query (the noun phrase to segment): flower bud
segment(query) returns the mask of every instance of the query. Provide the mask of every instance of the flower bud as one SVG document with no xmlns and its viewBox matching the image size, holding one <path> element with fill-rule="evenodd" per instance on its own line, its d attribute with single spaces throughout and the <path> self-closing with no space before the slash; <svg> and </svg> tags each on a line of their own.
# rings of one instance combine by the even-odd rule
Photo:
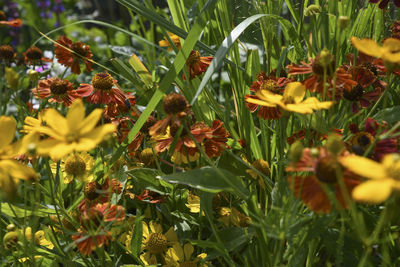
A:
<svg viewBox="0 0 400 267">
<path fill-rule="evenodd" d="M 289 156 L 289 160 L 292 162 L 297 162 L 301 159 L 303 152 L 303 148 L 304 148 L 301 142 L 299 141 L 297 141 L 291 145 L 288 156 Z"/>
<path fill-rule="evenodd" d="M 347 28 L 348 24 L 349 26 L 350 21 L 349 17 L 345 16 L 339 16 L 338 23 L 339 28 L 342 30 L 346 28 Z"/>
<path fill-rule="evenodd" d="M 304 14 L 306 16 L 313 16 L 317 14 L 321 13 L 321 11 L 322 11 L 320 6 L 313 4 L 309 6 L 305 9 Z"/>
<path fill-rule="evenodd" d="M 330 134 L 328 137 L 326 145 L 327 148 L 331 153 L 335 155 L 339 155 L 343 150 L 344 149 L 344 145 L 340 138 L 336 135 L 334 134 Z"/>
</svg>

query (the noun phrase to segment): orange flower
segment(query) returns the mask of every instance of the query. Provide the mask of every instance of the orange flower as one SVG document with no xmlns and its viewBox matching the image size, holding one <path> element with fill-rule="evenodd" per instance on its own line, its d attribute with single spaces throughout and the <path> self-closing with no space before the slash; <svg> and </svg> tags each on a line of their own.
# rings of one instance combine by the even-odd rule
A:
<svg viewBox="0 0 400 267">
<path fill-rule="evenodd" d="M 49 98 L 49 102 L 63 103 L 67 106 L 70 106 L 75 99 L 83 96 L 78 91 L 74 90 L 73 86 L 68 80 L 64 80 L 59 78 L 49 78 L 44 80 L 40 80 L 37 87 L 32 89 L 32 93 L 34 94 L 36 98 L 44 99 Z"/>
<path fill-rule="evenodd" d="M 92 80 L 92 84 L 80 84 L 80 87 L 76 90 L 86 92 L 93 92 L 87 99 L 89 102 L 97 104 L 103 104 L 116 103 L 120 105 L 124 105 L 126 97 L 122 90 L 118 88 L 113 87 L 117 83 L 110 74 L 106 72 L 103 73 L 98 73 L 93 76 Z"/>
<path fill-rule="evenodd" d="M 181 45 L 179 36 L 176 35 L 172 33 L 168 33 L 169 36 L 171 40 L 177 49 L 179 50 L 181 49 Z M 162 47 L 168 47 L 168 51 L 172 51 L 173 49 L 170 43 L 167 38 L 162 39 L 164 40 L 159 41 L 159 45 Z"/>
<path fill-rule="evenodd" d="M 73 42 L 65 36 L 60 36 L 54 45 L 55 47 L 55 54 L 57 59 L 59 63 L 71 68 L 71 71 L 76 74 L 80 74 L 81 72 L 79 64 L 79 59 L 83 60 L 86 66 L 86 71 L 92 71 L 92 54 L 90 50 L 90 46 L 83 43 L 79 41 L 77 42 Z"/>
<path fill-rule="evenodd" d="M 301 159 L 297 162 L 292 163 L 286 170 L 289 172 L 309 172 L 313 173 L 306 176 L 291 176 L 288 178 L 288 182 L 295 195 L 301 199 L 306 204 L 309 209 L 314 211 L 317 213 L 330 213 L 332 206 L 326 190 L 333 190 L 336 199 L 342 208 L 347 208 L 348 204 L 346 200 L 345 194 L 350 194 L 354 187 L 360 183 L 358 176 L 343 168 L 339 162 L 338 157 L 324 147 L 320 147 L 318 148 L 305 148 L 302 152 Z M 338 182 L 337 171 L 342 171 L 344 186 L 345 184 L 346 189 L 344 193 Z M 348 155 L 350 153 L 343 151 L 340 156 Z"/>
<path fill-rule="evenodd" d="M 214 58 L 210 56 L 206 57 L 201 57 L 200 53 L 196 50 L 192 50 L 186 62 L 186 64 L 189 70 L 190 76 L 190 80 L 200 75 L 205 72 L 213 59 Z M 185 76 L 182 77 L 185 79 Z"/>
<path fill-rule="evenodd" d="M 24 54 L 24 59 L 26 64 L 31 65 L 42 65 L 43 62 L 51 62 L 52 60 L 48 58 L 44 57 L 41 49 L 35 46 L 31 46 L 33 47 L 28 48 Z"/>
<path fill-rule="evenodd" d="M 5 61 L 9 63 L 14 60 L 15 54 L 14 49 L 9 45 L 3 45 L 1 46 L 0 47 L 0 61 Z"/>
<path fill-rule="evenodd" d="M 5 20 L 7 19 L 5 13 L 1 11 L 0 12 L 0 25 L 6 25 L 12 27 L 21 27 L 22 25 L 22 20 L 18 18 L 17 19 L 9 20 Z"/>
<path fill-rule="evenodd" d="M 211 131 L 212 129 L 212 137 L 208 138 L 204 141 L 205 151 L 208 157 L 213 158 L 211 157 L 216 157 L 220 156 L 224 148 L 229 149 L 231 148 L 225 143 L 227 142 L 230 135 L 223 126 L 224 123 L 218 120 L 214 120 L 212 126 Z"/>
</svg>

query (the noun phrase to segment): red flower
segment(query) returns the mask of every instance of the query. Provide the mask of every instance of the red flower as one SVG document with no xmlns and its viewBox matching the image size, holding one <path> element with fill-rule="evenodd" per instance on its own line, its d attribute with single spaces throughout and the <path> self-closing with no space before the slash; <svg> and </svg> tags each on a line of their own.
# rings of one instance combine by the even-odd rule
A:
<svg viewBox="0 0 400 267">
<path fill-rule="evenodd" d="M 377 6 L 381 9 L 383 9 L 389 4 L 390 0 L 369 0 L 369 2 L 374 4 L 379 3 L 379 6 Z M 400 7 L 400 0 L 393 0 L 393 3 L 398 7 Z"/>
<path fill-rule="evenodd" d="M 348 74 L 344 68 L 340 67 L 335 70 L 335 61 L 332 55 L 327 52 L 323 52 L 314 59 L 310 59 L 310 63 L 301 62 L 301 65 L 293 64 L 287 66 L 288 71 L 289 69 L 289 74 L 296 76 L 296 75 L 313 74 L 303 81 L 304 86 L 312 92 L 316 92 L 323 95 L 326 93 L 326 95 L 331 98 L 338 98 L 342 96 L 343 90 L 351 91 L 352 87 L 356 86 L 358 84 L 352 79 L 351 74 Z M 326 73 L 326 92 L 324 90 L 324 73 Z M 336 74 L 336 85 L 334 77 Z"/>
<path fill-rule="evenodd" d="M 301 159 L 297 162 L 292 163 L 286 170 L 289 172 L 311 172 L 313 173 L 306 176 L 290 176 L 288 179 L 289 185 L 293 192 L 298 197 L 306 204 L 309 209 L 319 213 L 330 213 L 332 206 L 326 190 L 333 190 L 335 194 L 336 199 L 342 208 L 347 208 L 348 204 L 345 200 L 350 197 L 350 194 L 354 187 L 360 183 L 357 176 L 342 167 L 338 161 L 337 156 L 332 154 L 324 147 L 309 149 L 311 148 L 306 148 L 303 150 Z M 338 182 L 337 172 L 339 169 L 342 173 L 343 181 L 347 192 L 343 192 L 341 187 Z M 348 155 L 348 152 L 342 152 L 340 156 Z"/>
<path fill-rule="evenodd" d="M 76 98 L 80 98 L 84 96 L 80 91 L 74 90 L 73 86 L 68 80 L 64 80 L 59 78 L 49 78 L 44 80 L 40 80 L 37 87 L 32 89 L 32 91 L 36 98 L 44 99 L 49 98 L 49 102 L 63 103 L 67 106 L 71 105 Z"/>
<path fill-rule="evenodd" d="M 136 195 L 135 198 L 141 201 L 143 201 L 148 202 L 153 204 L 166 202 L 166 196 L 164 195 L 159 194 L 159 193 L 148 190 L 144 190 L 140 195 Z"/>
<path fill-rule="evenodd" d="M 273 75 L 267 76 L 262 70 L 257 76 L 257 81 L 253 82 L 250 88 L 250 91 L 255 93 L 261 89 L 270 91 L 276 93 L 281 93 L 285 87 L 291 80 L 284 77 L 278 78 Z M 281 116 L 281 112 L 279 107 L 271 107 L 261 106 L 252 103 L 248 103 L 246 100 L 250 98 L 259 99 L 259 97 L 255 95 L 250 95 L 245 95 L 246 106 L 253 114 L 258 108 L 257 116 L 263 119 L 279 119 Z"/>
<path fill-rule="evenodd" d="M 196 50 L 192 50 L 186 62 L 186 64 L 189 70 L 190 76 L 190 80 L 200 75 L 205 72 L 213 59 L 214 58 L 210 56 L 206 57 L 201 57 L 200 53 Z M 185 79 L 185 76 L 182 77 Z"/>
<path fill-rule="evenodd" d="M 205 141 L 204 140 L 205 152 L 209 158 L 213 158 L 211 157 L 216 157 L 220 156 L 225 147 L 225 149 L 230 149 L 230 148 L 226 143 L 228 140 L 229 134 L 223 126 L 224 123 L 218 120 L 214 120 L 212 126 L 211 131 L 212 129 L 212 137 L 210 138 L 207 137 Z"/>
<path fill-rule="evenodd" d="M 79 41 L 77 42 L 73 42 L 65 36 L 60 36 L 54 45 L 55 47 L 55 54 L 57 59 L 59 63 L 71 68 L 71 71 L 76 74 L 80 74 L 81 72 L 79 64 L 79 60 L 83 60 L 86 66 L 86 71 L 92 71 L 92 54 L 90 50 L 90 46 L 83 43 Z"/>
<path fill-rule="evenodd" d="M 116 83 L 112 76 L 106 72 L 104 73 L 97 73 L 92 79 L 92 84 L 80 84 L 80 87 L 76 90 L 81 91 L 88 92 L 87 95 L 88 95 L 87 100 L 92 103 L 99 104 L 105 104 L 116 103 L 121 106 L 125 104 L 126 96 L 120 88 L 113 87 Z M 90 96 L 90 92 L 93 92 Z"/>
</svg>

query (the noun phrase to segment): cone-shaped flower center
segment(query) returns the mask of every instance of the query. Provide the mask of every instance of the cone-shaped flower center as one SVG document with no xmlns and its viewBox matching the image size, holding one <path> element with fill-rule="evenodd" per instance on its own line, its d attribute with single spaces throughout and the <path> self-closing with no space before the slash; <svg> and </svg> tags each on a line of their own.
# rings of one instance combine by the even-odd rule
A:
<svg viewBox="0 0 400 267">
<path fill-rule="evenodd" d="M 312 65 L 312 69 L 315 74 L 319 76 L 323 76 L 326 71 L 326 76 L 332 76 L 335 71 L 335 69 L 336 63 L 333 55 L 328 51 L 322 51 L 321 54 L 316 57 L 315 60 Z"/>
<path fill-rule="evenodd" d="M 86 196 L 89 200 L 93 200 L 96 199 L 99 195 L 98 190 L 102 189 L 101 188 L 100 184 L 95 181 L 93 181 L 86 184 L 85 189 L 84 191 Z"/>
<path fill-rule="evenodd" d="M 36 60 L 40 60 L 42 57 L 42 53 L 43 55 L 42 50 L 35 46 L 31 46 L 26 52 L 26 57 L 31 60 L 35 61 Z"/>
<path fill-rule="evenodd" d="M 365 151 L 365 149 L 367 149 L 370 144 L 374 142 L 374 138 L 370 133 L 366 132 L 358 132 L 351 138 L 350 142 L 352 145 L 352 147 L 351 147 L 354 153 L 358 155 L 363 155 Z"/>
<path fill-rule="evenodd" d="M 74 176 L 78 176 L 83 175 L 86 169 L 86 164 L 85 162 L 80 156 L 76 155 L 72 155 L 68 157 L 65 163 L 65 171 L 69 174 Z"/>
<path fill-rule="evenodd" d="M 69 81 L 57 78 L 51 83 L 50 87 L 50 91 L 55 95 L 64 95 L 68 90 L 68 82 Z"/>
<path fill-rule="evenodd" d="M 165 236 L 163 234 L 159 233 L 151 233 L 146 243 L 146 247 L 149 251 L 150 253 L 155 254 L 159 254 L 167 250 L 167 240 Z"/>
<path fill-rule="evenodd" d="M 323 182 L 328 183 L 333 183 L 337 181 L 337 174 L 336 172 L 339 167 L 340 169 L 340 164 L 333 157 L 327 156 L 319 160 L 315 169 L 315 173 L 318 179 Z"/>
<path fill-rule="evenodd" d="M 9 45 L 4 45 L 0 46 L 0 60 L 12 60 L 14 56 L 14 52 L 13 48 Z"/>
<path fill-rule="evenodd" d="M 359 84 L 356 84 L 358 85 L 354 87 L 350 90 L 352 91 L 344 90 L 343 91 L 343 95 L 347 100 L 354 101 L 359 101 L 362 97 L 364 93 L 364 91 L 363 87 Z"/>
<path fill-rule="evenodd" d="M 78 42 L 74 42 L 71 46 L 71 50 L 72 50 L 79 55 L 84 57 L 86 54 L 86 45 L 83 43 L 79 41 Z"/>
<path fill-rule="evenodd" d="M 92 79 L 92 84 L 95 89 L 103 91 L 107 91 L 111 90 L 114 83 L 114 81 L 111 75 L 107 73 L 97 73 Z"/>
<path fill-rule="evenodd" d="M 278 93 L 280 92 L 280 88 L 277 83 L 273 80 L 271 79 L 269 79 L 262 82 L 261 89 L 270 91 L 274 93 Z"/>
<path fill-rule="evenodd" d="M 164 109 L 166 113 L 171 115 L 180 113 L 181 112 L 185 111 L 185 110 L 187 107 L 187 102 L 184 96 L 181 95 L 176 93 L 171 93 L 164 98 Z"/>
</svg>

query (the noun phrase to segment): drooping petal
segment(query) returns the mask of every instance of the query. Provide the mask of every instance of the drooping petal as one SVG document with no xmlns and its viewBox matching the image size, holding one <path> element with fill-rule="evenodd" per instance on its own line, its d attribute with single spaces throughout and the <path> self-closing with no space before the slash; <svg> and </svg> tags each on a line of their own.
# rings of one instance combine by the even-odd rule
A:
<svg viewBox="0 0 400 267">
<path fill-rule="evenodd" d="M 266 102 L 270 103 L 270 106 L 276 106 L 276 104 L 281 103 L 283 98 L 283 96 L 278 94 L 275 94 L 267 90 L 260 90 L 256 92 L 256 96 L 257 96 L 262 100 L 266 101 Z"/>
<path fill-rule="evenodd" d="M 0 149 L 1 149 L 10 144 L 12 141 L 14 137 L 16 129 L 16 122 L 14 118 L 6 116 L 1 116 L 0 119 Z"/>
<path fill-rule="evenodd" d="M 362 202 L 373 204 L 379 204 L 385 201 L 390 195 L 392 191 L 393 180 L 389 179 L 384 179 L 382 180 L 370 180 L 359 185 L 353 190 L 352 195 L 353 199 L 357 201 Z"/>
<path fill-rule="evenodd" d="M 372 179 L 385 179 L 387 176 L 386 170 L 384 166 L 384 165 L 372 160 L 367 158 L 354 155 L 350 155 L 350 156 L 343 157 L 340 159 L 340 163 L 345 167 L 351 171 L 361 176 Z"/>
<path fill-rule="evenodd" d="M 294 100 L 294 103 L 300 103 L 303 99 L 304 98 L 306 89 L 304 85 L 299 82 L 290 82 L 286 87 L 284 91 L 283 98 L 284 99 L 290 98 Z"/>
<path fill-rule="evenodd" d="M 303 102 L 295 104 L 291 104 L 281 105 L 281 107 L 289 111 L 295 112 L 303 114 L 309 114 L 313 113 L 313 110 L 327 109 L 330 108 L 333 103 L 332 101 L 320 102 L 317 98 L 313 97 L 309 97 L 311 98 L 308 98 Z"/>
<path fill-rule="evenodd" d="M 94 129 L 83 136 L 81 137 L 91 139 L 97 144 L 104 140 L 106 136 L 112 133 L 116 130 L 116 126 L 111 124 L 104 124 L 106 125 L 99 126 Z"/>
</svg>

